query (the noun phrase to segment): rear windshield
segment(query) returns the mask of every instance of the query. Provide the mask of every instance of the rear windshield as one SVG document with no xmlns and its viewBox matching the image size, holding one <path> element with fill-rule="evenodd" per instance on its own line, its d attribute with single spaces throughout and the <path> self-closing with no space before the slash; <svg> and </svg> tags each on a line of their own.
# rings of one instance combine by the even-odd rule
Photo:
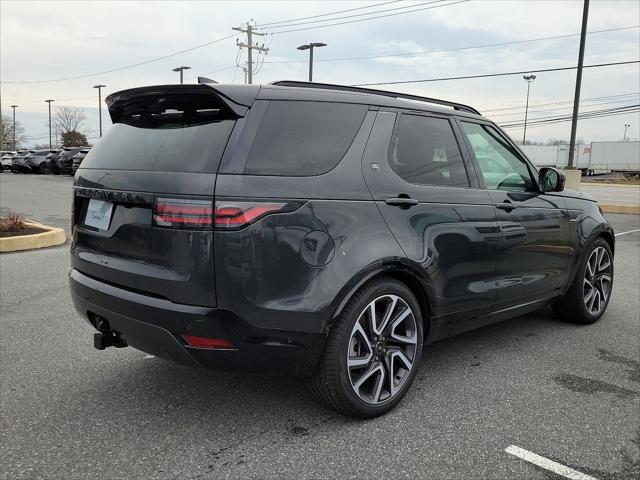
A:
<svg viewBox="0 0 640 480">
<path fill-rule="evenodd" d="M 216 173 L 221 157 L 236 120 L 223 120 L 217 122 L 174 128 L 141 128 L 121 123 L 115 124 L 91 150 L 83 161 L 82 168 L 143 171 Z"/>
<path fill-rule="evenodd" d="M 271 101 L 262 119 L 249 153 L 244 169 L 244 174 L 262 175 L 307 176 L 323 174 L 334 168 L 340 161 L 353 141 L 365 117 L 368 107 L 361 105 L 338 103 L 298 101 Z"/>
</svg>

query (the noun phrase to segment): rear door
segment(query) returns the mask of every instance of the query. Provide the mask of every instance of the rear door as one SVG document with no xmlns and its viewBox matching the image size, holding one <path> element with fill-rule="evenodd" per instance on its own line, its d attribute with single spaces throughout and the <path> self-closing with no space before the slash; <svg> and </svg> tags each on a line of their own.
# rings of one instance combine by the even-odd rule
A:
<svg viewBox="0 0 640 480">
<path fill-rule="evenodd" d="M 474 310 L 477 313 L 489 309 L 495 301 L 494 276 L 494 246 L 496 239 L 496 225 L 494 208 L 488 192 L 479 188 L 474 170 L 468 170 L 464 160 L 465 148 L 457 142 L 455 123 L 447 116 L 407 112 L 398 113 L 381 111 L 378 115 L 363 160 L 363 172 L 376 204 L 407 257 L 421 266 L 436 296 L 434 316 Z M 473 327 L 470 324 L 453 327 L 459 330 Z M 458 315 L 457 320 L 464 321 L 466 315 Z"/>
<path fill-rule="evenodd" d="M 217 170 L 227 142 L 239 116 L 210 86 L 151 87 L 115 94 L 107 99 L 114 125 L 85 157 L 76 176 L 74 191 L 72 266 L 85 274 L 126 289 L 184 304 L 215 306 L 213 246 L 213 197 Z"/>
<path fill-rule="evenodd" d="M 552 295 L 562 286 L 570 253 L 570 238 L 569 221 L 563 197 L 551 194 L 543 194 L 538 190 L 533 168 L 504 135 L 491 124 L 463 120 L 459 123 L 470 149 L 474 154 L 477 167 L 481 174 L 481 179 L 495 204 L 499 231 L 499 239 L 496 252 L 496 276 L 499 303 L 515 304 Z"/>
</svg>

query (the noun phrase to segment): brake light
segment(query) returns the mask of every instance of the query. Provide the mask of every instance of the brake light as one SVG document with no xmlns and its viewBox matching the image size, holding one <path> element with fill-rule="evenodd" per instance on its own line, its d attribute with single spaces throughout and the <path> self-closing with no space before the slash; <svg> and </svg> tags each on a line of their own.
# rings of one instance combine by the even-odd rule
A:
<svg viewBox="0 0 640 480">
<path fill-rule="evenodd" d="M 190 335 L 182 335 L 182 338 L 186 341 L 189 346 L 198 348 L 215 349 L 234 349 L 236 348 L 234 344 L 228 340 L 219 338 L 202 337 L 198 336 Z"/>
<path fill-rule="evenodd" d="M 243 227 L 263 217 L 268 214 L 290 209 L 286 208 L 289 204 L 282 202 L 258 202 L 236 201 L 215 201 L 215 225 L 217 229 L 235 229 Z"/>
<path fill-rule="evenodd" d="M 155 201 L 155 207 L 153 217 L 154 225 L 165 227 L 199 229 L 204 229 L 211 230 L 213 225 L 213 201 L 211 198 L 203 199 L 185 198 L 165 197 L 157 197 Z"/>
</svg>

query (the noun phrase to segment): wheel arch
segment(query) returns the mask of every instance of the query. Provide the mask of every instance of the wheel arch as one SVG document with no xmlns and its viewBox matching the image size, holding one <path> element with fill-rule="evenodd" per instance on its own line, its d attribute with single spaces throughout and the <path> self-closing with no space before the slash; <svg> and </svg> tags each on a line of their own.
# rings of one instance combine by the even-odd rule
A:
<svg viewBox="0 0 640 480">
<path fill-rule="evenodd" d="M 364 286 L 372 281 L 381 277 L 390 277 L 402 283 L 409 288 L 416 298 L 420 307 L 423 321 L 424 339 L 428 336 L 430 324 L 430 314 L 435 311 L 434 297 L 429 279 L 419 271 L 420 267 L 412 264 L 405 259 L 392 259 L 368 268 L 356 275 L 352 279 L 338 296 L 339 300 L 327 328 L 330 328 L 354 294 Z"/>
</svg>

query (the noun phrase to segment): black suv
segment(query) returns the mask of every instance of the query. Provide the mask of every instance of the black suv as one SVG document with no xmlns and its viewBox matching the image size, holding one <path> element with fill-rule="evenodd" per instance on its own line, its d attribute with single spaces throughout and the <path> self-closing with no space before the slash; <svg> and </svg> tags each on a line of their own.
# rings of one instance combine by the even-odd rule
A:
<svg viewBox="0 0 640 480">
<path fill-rule="evenodd" d="M 90 147 L 86 147 L 64 147 L 63 148 L 55 162 L 52 166 L 52 172 L 58 174 L 65 174 L 73 176 L 75 172 L 73 165 L 73 157 L 83 149 L 87 149 Z"/>
<path fill-rule="evenodd" d="M 70 287 L 75 307 L 95 328 L 94 344 L 98 348 L 130 346 L 180 363 L 211 368 L 308 375 L 312 390 L 338 412 L 358 417 L 373 417 L 388 411 L 405 395 L 416 373 L 424 344 L 551 305 L 563 319 L 589 324 L 603 316 L 612 292 L 614 233 L 595 202 L 574 191 L 563 191 L 564 175 L 554 168 L 536 169 L 508 136 L 471 107 L 447 101 L 388 92 L 331 85 L 286 81 L 268 85 L 182 85 L 135 88 L 112 94 L 106 100 L 114 125 L 84 159 L 74 181 Z"/>
<path fill-rule="evenodd" d="M 90 150 L 90 148 L 84 148 L 77 152 L 72 158 L 72 171 L 73 175 L 77 171 L 81 164 L 84 158 Z"/>
</svg>

